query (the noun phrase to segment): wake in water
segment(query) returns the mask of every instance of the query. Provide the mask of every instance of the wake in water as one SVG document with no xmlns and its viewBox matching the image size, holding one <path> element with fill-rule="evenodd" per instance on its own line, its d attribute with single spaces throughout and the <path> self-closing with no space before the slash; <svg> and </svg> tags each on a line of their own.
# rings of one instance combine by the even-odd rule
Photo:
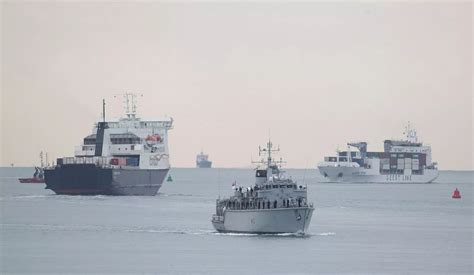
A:
<svg viewBox="0 0 474 275">
<path fill-rule="evenodd" d="M 48 194 L 46 195 L 20 195 L 6 196 L 2 196 L 0 197 L 0 201 L 6 201 L 11 200 L 13 201 L 18 200 L 29 200 L 42 199 L 46 199 L 53 196 L 57 196 L 55 195 Z"/>
<path fill-rule="evenodd" d="M 323 233 L 318 233 L 313 235 L 320 236 L 333 236 L 337 234 L 333 232 L 325 232 Z"/>
<path fill-rule="evenodd" d="M 210 235 L 215 231 L 209 230 L 199 230 L 195 231 L 191 230 L 181 230 L 163 229 L 143 228 L 138 228 L 136 229 L 131 229 L 125 230 L 126 232 L 133 233 L 148 233 L 169 234 L 190 235 Z"/>
<path fill-rule="evenodd" d="M 190 235 L 200 235 L 219 236 L 240 237 L 276 238 L 308 238 L 312 236 L 332 236 L 337 234 L 333 232 L 315 233 L 289 233 L 267 234 L 237 233 L 223 233 L 208 229 L 202 229 L 194 230 L 190 229 L 182 230 L 175 230 L 171 228 L 137 227 L 133 228 L 123 227 L 112 227 L 93 225 L 66 225 L 44 224 L 14 224 L 5 223 L 1 224 L 4 228 L 8 228 L 16 230 L 35 230 L 48 232 L 55 231 L 71 231 L 86 232 L 84 231 L 93 232 L 118 232 L 144 234 L 167 234 Z"/>
<path fill-rule="evenodd" d="M 43 195 L 16 195 L 4 196 L 0 197 L 0 200 L 26 200 L 47 199 L 59 200 L 63 199 L 71 201 L 86 200 L 104 200 L 108 198 L 116 198 L 112 196 L 97 195 L 93 196 L 83 196 L 79 195 L 75 196 L 65 195 L 49 194 L 45 194 Z"/>
<path fill-rule="evenodd" d="M 202 196 L 201 196 L 193 194 L 186 194 L 180 193 L 172 194 L 162 193 L 158 192 L 157 195 L 157 196 L 170 197 L 204 197 Z"/>
</svg>

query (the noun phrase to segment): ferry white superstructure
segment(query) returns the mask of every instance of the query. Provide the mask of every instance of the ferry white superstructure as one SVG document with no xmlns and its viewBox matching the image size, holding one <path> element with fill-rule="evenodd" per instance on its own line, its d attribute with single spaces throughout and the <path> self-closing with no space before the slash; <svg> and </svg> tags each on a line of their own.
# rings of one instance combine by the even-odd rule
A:
<svg viewBox="0 0 474 275">
<path fill-rule="evenodd" d="M 432 161 L 431 150 L 431 146 L 419 142 L 417 136 L 416 131 L 408 125 L 405 129 L 406 138 L 402 140 L 384 140 L 384 152 L 367 152 L 367 142 L 355 142 L 347 144 L 347 151 L 337 151 L 336 157 L 325 157 L 324 161 L 318 164 L 318 168 L 320 172 L 328 182 L 378 183 L 432 183 L 438 176 L 437 163 Z M 351 152 L 351 148 L 357 149 Z"/>
</svg>

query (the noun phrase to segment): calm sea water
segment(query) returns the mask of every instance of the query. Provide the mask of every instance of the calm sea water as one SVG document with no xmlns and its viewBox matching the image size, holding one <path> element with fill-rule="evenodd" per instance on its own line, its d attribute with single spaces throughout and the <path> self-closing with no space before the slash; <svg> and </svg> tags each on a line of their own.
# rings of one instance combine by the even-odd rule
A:
<svg viewBox="0 0 474 275">
<path fill-rule="evenodd" d="M 288 170 L 289 175 L 308 186 L 309 199 L 317 206 L 308 233 L 305 237 L 290 234 L 274 235 L 226 234 L 215 233 L 210 221 L 218 195 L 226 196 L 231 194 L 231 184 L 235 179 L 240 186 L 253 182 L 253 171 L 249 169 L 171 169 L 174 182 L 166 182 L 156 197 L 59 196 L 44 188 L 43 184 L 19 184 L 17 177 L 31 176 L 32 168 L 0 168 L 1 242 L 0 273 L 72 273 L 239 274 L 387 273 L 400 274 L 412 273 L 441 274 L 473 273 L 473 172 L 442 172 L 435 184 L 323 184 L 317 170 Z M 462 199 L 454 200 L 450 196 L 456 186 L 461 191 Z"/>
</svg>

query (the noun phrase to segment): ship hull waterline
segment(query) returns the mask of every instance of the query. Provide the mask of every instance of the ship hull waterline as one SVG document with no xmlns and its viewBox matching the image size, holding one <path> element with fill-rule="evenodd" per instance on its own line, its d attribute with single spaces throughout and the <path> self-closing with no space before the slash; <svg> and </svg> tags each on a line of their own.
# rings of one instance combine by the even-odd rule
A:
<svg viewBox="0 0 474 275">
<path fill-rule="evenodd" d="M 208 161 L 200 161 L 202 162 L 198 162 L 196 166 L 198 168 L 212 168 L 212 162 Z"/>
<path fill-rule="evenodd" d="M 63 166 L 45 170 L 46 189 L 50 189 L 59 195 L 100 195 L 123 196 L 152 196 L 156 195 L 162 184 L 169 170 L 170 169 L 133 169 L 111 168 L 101 168 L 94 165 L 63 165 Z"/>
<path fill-rule="evenodd" d="M 221 233 L 235 233 L 264 234 L 303 233 L 308 231 L 314 209 L 313 207 L 295 207 L 291 208 L 260 209 L 238 210 L 225 210 L 223 221 L 212 221 L 214 228 Z"/>
<path fill-rule="evenodd" d="M 420 183 L 418 184 L 431 183 L 438 178 L 439 171 L 435 169 L 425 169 L 423 174 L 419 175 L 389 174 L 384 175 L 380 174 L 372 174 L 365 172 L 360 167 L 342 167 L 320 166 L 318 168 L 320 172 L 325 178 L 326 182 L 335 183 Z"/>
</svg>

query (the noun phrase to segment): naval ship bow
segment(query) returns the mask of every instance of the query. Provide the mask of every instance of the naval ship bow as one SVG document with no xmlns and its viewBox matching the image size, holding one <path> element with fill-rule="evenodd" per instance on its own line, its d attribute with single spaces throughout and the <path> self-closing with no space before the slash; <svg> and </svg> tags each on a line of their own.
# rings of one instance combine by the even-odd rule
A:
<svg viewBox="0 0 474 275">
<path fill-rule="evenodd" d="M 307 188 L 298 184 L 290 178 L 286 178 L 281 168 L 282 161 L 274 161 L 271 154 L 280 150 L 278 149 L 273 149 L 273 145 L 270 140 L 265 148 L 259 148 L 259 157 L 263 154 L 266 158 L 259 162 L 255 171 L 255 182 L 253 186 L 245 188 L 234 186 L 234 195 L 225 199 L 218 199 L 216 202 L 216 213 L 212 218 L 212 223 L 215 229 L 219 232 L 250 233 L 266 234 L 289 233 L 305 233 L 309 226 L 314 208 L 312 204 L 307 201 Z"/>
</svg>

